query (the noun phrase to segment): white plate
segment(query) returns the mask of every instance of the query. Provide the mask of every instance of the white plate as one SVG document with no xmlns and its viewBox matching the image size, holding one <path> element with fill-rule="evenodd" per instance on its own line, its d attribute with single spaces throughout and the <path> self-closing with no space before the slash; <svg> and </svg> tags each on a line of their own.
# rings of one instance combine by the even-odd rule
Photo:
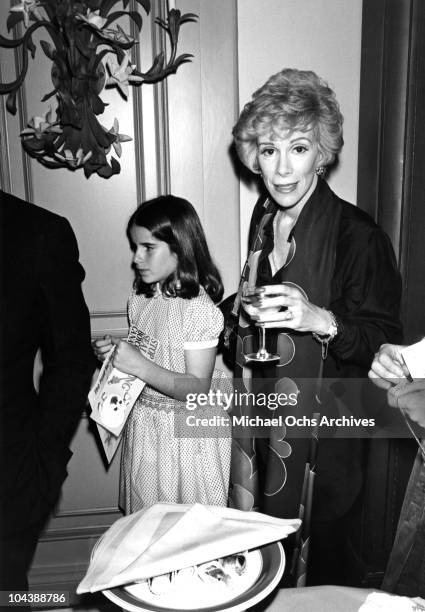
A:
<svg viewBox="0 0 425 612">
<path fill-rule="evenodd" d="M 156 594 L 150 590 L 147 581 L 136 584 L 127 585 L 122 588 L 138 599 L 151 606 L 165 609 L 186 610 L 190 608 L 196 610 L 221 605 L 241 595 L 251 587 L 258 580 L 262 570 L 262 555 L 258 549 L 244 553 L 245 561 L 245 570 L 240 576 L 233 574 L 230 584 L 215 580 L 205 582 L 193 568 L 187 568 L 174 577 L 175 582 L 170 584 L 169 575 L 159 578 L 166 587 L 166 591 L 160 594 Z M 201 564 L 207 566 L 212 564 Z"/>
<path fill-rule="evenodd" d="M 147 589 L 144 584 L 137 584 L 125 586 L 103 591 L 104 595 L 114 603 L 131 612 L 180 612 L 191 612 L 195 611 L 210 612 L 241 612 L 254 605 L 266 597 L 278 584 L 282 576 L 285 565 L 285 557 L 282 545 L 277 542 L 262 547 L 249 553 L 251 559 L 249 563 L 247 558 L 247 568 L 250 567 L 248 574 L 252 579 L 245 582 L 243 592 L 236 593 L 234 590 L 224 597 L 222 591 L 218 590 L 216 601 L 200 602 L 191 602 L 190 607 L 176 607 L 175 602 L 172 608 L 160 604 L 161 595 L 156 597 L 159 601 L 155 602 L 155 596 L 148 592 L 150 596 L 146 596 Z"/>
</svg>

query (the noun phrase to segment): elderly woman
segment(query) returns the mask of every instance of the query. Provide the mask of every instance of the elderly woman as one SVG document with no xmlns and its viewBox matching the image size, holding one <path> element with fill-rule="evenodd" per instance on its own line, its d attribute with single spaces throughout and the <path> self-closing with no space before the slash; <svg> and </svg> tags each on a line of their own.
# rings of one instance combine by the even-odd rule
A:
<svg viewBox="0 0 425 612">
<path fill-rule="evenodd" d="M 311 584 L 342 582 L 342 550 L 346 537 L 348 516 L 362 486 L 362 448 L 359 439 L 334 439 L 335 428 L 320 427 L 317 456 L 315 441 L 321 416 L 339 417 L 344 383 L 333 385 L 339 401 L 320 382 L 324 379 L 364 378 L 376 351 L 383 342 L 399 342 L 401 332 L 399 319 L 400 281 L 390 240 L 366 213 L 335 195 L 323 178 L 326 168 L 334 161 L 342 146 L 342 117 L 334 92 L 313 72 L 286 68 L 269 79 L 244 108 L 233 131 L 235 146 L 241 161 L 253 172 L 261 175 L 266 190 L 254 207 L 249 238 L 249 254 L 232 312 L 238 319 L 236 350 L 236 380 L 241 381 L 241 390 L 267 389 L 297 399 L 270 411 L 264 407 L 262 415 L 283 416 L 284 421 L 266 428 L 236 433 L 233 452 L 231 505 L 244 510 L 256 509 L 280 517 L 293 517 L 308 502 L 312 481 L 308 482 L 306 464 L 317 460 L 311 531 Z M 256 322 L 266 322 L 268 347 L 281 358 L 276 364 L 247 362 L 244 355 L 256 350 Z M 254 299 L 256 318 L 243 296 L 245 286 L 263 287 Z M 249 415 L 257 414 L 261 407 L 252 405 L 241 410 Z M 359 411 L 354 402 L 349 408 L 355 417 Z M 354 393 L 349 392 L 349 400 L 353 403 Z M 303 428 L 290 425 L 305 424 Z"/>
</svg>

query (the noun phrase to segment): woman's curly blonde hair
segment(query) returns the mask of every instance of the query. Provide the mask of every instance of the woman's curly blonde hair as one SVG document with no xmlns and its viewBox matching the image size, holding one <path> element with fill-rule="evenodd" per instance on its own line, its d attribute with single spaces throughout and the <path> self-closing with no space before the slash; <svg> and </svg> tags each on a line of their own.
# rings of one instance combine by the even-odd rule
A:
<svg viewBox="0 0 425 612">
<path fill-rule="evenodd" d="M 335 94 L 328 84 L 313 72 L 287 68 L 270 77 L 266 83 L 252 95 L 252 99 L 243 109 L 232 131 L 237 152 L 242 162 L 252 171 L 258 173 L 259 169 L 257 158 L 257 144 L 259 136 L 269 134 L 278 137 L 296 130 L 303 131 L 314 129 L 317 138 L 319 149 L 323 156 L 322 166 L 330 165 L 340 151 L 343 145 L 342 127 L 343 119 Z"/>
</svg>

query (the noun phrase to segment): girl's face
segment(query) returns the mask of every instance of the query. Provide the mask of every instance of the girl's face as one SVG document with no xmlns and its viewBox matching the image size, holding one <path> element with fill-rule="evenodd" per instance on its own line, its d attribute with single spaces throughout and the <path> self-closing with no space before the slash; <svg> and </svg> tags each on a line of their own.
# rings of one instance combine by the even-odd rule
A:
<svg viewBox="0 0 425 612">
<path fill-rule="evenodd" d="M 292 208 L 300 202 L 311 187 L 315 174 L 315 170 L 320 164 L 322 157 L 314 131 L 299 131 L 295 130 L 286 137 L 282 138 L 266 135 L 259 137 L 257 147 L 257 159 L 266 188 L 277 204 L 283 208 Z"/>
<path fill-rule="evenodd" d="M 163 282 L 176 271 L 178 262 L 177 255 L 171 251 L 169 246 L 166 242 L 156 239 L 148 229 L 141 226 L 133 225 L 130 231 L 131 239 L 135 247 L 133 262 L 139 272 L 143 282 L 147 284 Z"/>
</svg>

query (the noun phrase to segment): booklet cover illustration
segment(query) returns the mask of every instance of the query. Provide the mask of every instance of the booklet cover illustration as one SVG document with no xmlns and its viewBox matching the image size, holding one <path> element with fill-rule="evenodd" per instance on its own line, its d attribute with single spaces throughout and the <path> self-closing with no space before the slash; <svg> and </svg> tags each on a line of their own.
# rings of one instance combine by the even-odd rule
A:
<svg viewBox="0 0 425 612">
<path fill-rule="evenodd" d="M 120 436 L 132 407 L 145 385 L 143 381 L 132 375 L 126 374 L 113 367 L 113 356 L 115 348 L 113 348 L 105 359 L 97 379 L 88 396 L 89 402 L 92 409 L 90 416 L 97 424 L 99 432 L 108 461 L 112 460 L 120 441 Z"/>
</svg>

